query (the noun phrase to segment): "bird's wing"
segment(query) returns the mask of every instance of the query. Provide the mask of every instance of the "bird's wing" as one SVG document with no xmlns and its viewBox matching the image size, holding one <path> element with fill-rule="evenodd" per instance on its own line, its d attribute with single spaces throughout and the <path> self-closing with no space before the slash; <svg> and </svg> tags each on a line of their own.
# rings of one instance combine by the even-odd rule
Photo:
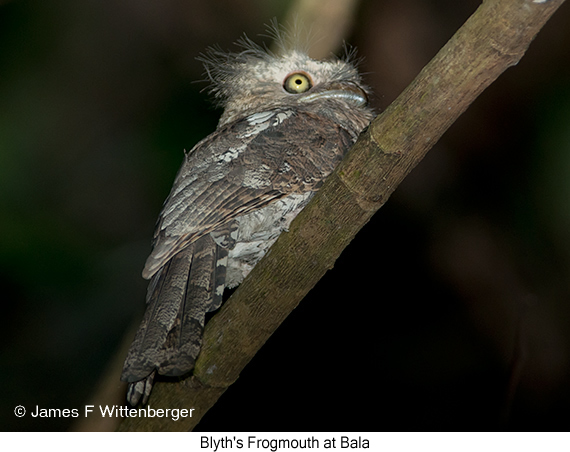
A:
<svg viewBox="0 0 570 452">
<path fill-rule="evenodd" d="M 221 227 L 237 217 L 258 209 L 286 195 L 316 190 L 323 180 L 334 168 L 354 138 L 331 120 L 305 112 L 282 108 L 254 114 L 220 128 L 198 144 L 187 154 L 174 182 L 171 192 L 165 202 L 154 233 L 153 249 L 145 265 L 143 276 L 149 279 L 177 253 L 204 235 Z"/>
</svg>

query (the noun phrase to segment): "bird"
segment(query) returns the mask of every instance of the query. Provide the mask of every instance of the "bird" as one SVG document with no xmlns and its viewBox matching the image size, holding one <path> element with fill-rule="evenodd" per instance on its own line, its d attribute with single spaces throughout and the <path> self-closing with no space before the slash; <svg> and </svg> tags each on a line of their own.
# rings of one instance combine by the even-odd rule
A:
<svg viewBox="0 0 570 452">
<path fill-rule="evenodd" d="M 163 205 L 154 232 L 151 251 L 141 275 L 149 281 L 145 314 L 125 360 L 121 380 L 128 382 L 127 399 L 132 406 L 148 402 L 155 376 L 182 377 L 189 375 L 200 352 L 206 314 L 221 307 L 225 288 L 233 288 L 240 284 L 294 218 L 307 204 L 375 115 L 369 104 L 371 90 L 363 83 L 353 51 L 347 51 L 345 57 L 316 60 L 309 57 L 307 50 L 278 27 L 274 27 L 276 50 L 270 50 L 244 36 L 237 43 L 240 51 L 224 51 L 219 48 L 210 48 L 198 58 L 204 65 L 210 92 L 215 102 L 223 111 L 215 131 L 186 152 L 169 194 Z"/>
</svg>

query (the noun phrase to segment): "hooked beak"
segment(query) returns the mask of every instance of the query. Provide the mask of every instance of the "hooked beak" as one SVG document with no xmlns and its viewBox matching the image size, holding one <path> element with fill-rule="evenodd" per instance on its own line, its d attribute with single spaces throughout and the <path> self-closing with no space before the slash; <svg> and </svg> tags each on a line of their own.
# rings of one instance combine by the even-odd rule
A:
<svg viewBox="0 0 570 452">
<path fill-rule="evenodd" d="M 311 102 L 318 99 L 336 99 L 345 101 L 357 107 L 365 107 L 368 103 L 368 97 L 365 91 L 356 84 L 349 81 L 341 81 L 339 82 L 334 82 L 326 86 L 305 95 L 298 100 L 301 102 Z"/>
</svg>

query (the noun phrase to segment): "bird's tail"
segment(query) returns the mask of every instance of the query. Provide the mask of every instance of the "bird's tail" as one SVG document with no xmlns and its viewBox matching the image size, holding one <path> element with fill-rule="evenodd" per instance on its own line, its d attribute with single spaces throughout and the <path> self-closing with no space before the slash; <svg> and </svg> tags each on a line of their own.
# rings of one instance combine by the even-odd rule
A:
<svg viewBox="0 0 570 452">
<path fill-rule="evenodd" d="M 225 281 L 228 250 L 217 245 L 208 233 L 176 254 L 151 279 L 147 295 L 147 308 L 140 327 L 130 348 L 124 365 L 121 380 L 130 383 L 127 397 L 130 404 L 134 406 L 142 399 L 143 405 L 147 401 L 156 374 L 175 377 L 184 375 L 192 370 L 201 348 L 205 317 L 206 312 L 213 311 L 221 305 Z"/>
</svg>

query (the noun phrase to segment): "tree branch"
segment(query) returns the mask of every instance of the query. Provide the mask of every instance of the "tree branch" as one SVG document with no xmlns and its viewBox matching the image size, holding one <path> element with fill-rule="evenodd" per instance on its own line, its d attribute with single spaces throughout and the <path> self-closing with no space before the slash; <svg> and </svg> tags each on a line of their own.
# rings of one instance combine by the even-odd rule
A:
<svg viewBox="0 0 570 452">
<path fill-rule="evenodd" d="M 343 41 L 352 27 L 359 0 L 295 0 L 289 10 L 284 24 L 296 24 L 299 42 L 309 44 L 308 52 L 310 57 L 316 59 L 325 59 L 342 46 Z"/>
<path fill-rule="evenodd" d="M 486 0 L 388 109 L 375 119 L 311 202 L 292 223 L 289 232 L 282 235 L 233 295 L 207 325 L 204 337 L 204 345 L 192 377 L 177 383 L 157 383 L 150 400 L 153 408 L 195 408 L 194 417 L 175 422 L 166 418 L 127 418 L 119 430 L 187 430 L 193 428 L 218 398 L 238 377 L 241 371 L 280 324 L 334 263 L 342 251 L 371 217 L 386 201 L 398 185 L 477 96 L 505 70 L 518 62 L 540 29 L 564 0 Z"/>
</svg>

